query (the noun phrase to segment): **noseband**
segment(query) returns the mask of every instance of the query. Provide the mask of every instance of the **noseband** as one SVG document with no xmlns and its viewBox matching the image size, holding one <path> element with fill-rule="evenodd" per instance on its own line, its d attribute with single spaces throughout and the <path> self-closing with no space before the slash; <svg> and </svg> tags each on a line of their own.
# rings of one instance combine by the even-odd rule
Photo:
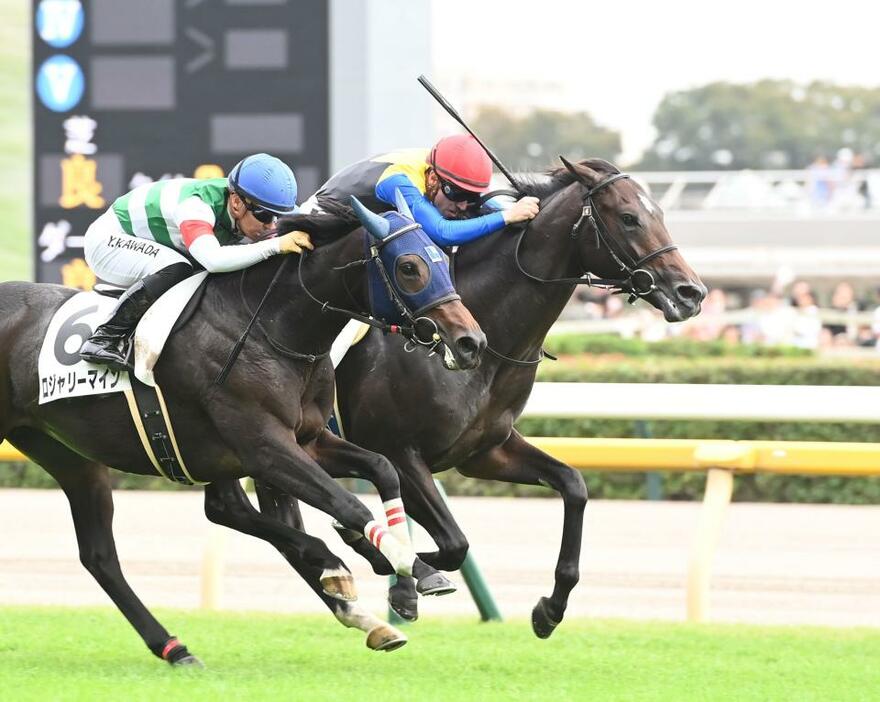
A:
<svg viewBox="0 0 880 702">
<path fill-rule="evenodd" d="M 572 227 L 570 234 L 572 240 L 578 239 L 586 223 L 590 224 L 596 236 L 596 249 L 604 246 L 614 261 L 627 276 L 623 278 L 600 278 L 591 276 L 588 272 L 579 277 L 548 279 L 542 279 L 524 270 L 520 261 L 519 253 L 528 225 L 524 227 L 517 242 L 515 253 L 516 264 L 522 274 L 536 282 L 542 283 L 581 284 L 612 289 L 615 293 L 628 293 L 630 303 L 653 292 L 656 288 L 653 274 L 642 266 L 646 263 L 668 252 L 679 248 L 674 244 L 666 245 L 636 260 L 611 239 L 606 226 L 593 202 L 593 195 L 619 180 L 629 178 L 629 174 L 617 173 L 606 178 L 591 188 L 587 188 L 583 196 L 581 214 Z"/>
</svg>

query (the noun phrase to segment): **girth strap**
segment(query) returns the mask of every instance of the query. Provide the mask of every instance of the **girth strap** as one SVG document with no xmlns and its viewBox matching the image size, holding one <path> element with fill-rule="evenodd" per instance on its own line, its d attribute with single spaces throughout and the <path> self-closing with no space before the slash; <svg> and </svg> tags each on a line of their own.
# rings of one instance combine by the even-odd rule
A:
<svg viewBox="0 0 880 702">
<path fill-rule="evenodd" d="M 138 434 L 147 455 L 156 470 L 162 477 L 181 484 L 192 485 L 198 482 L 193 480 L 184 463 L 173 431 L 164 398 L 159 387 L 150 387 L 130 375 L 132 389 L 124 392 Z"/>
</svg>

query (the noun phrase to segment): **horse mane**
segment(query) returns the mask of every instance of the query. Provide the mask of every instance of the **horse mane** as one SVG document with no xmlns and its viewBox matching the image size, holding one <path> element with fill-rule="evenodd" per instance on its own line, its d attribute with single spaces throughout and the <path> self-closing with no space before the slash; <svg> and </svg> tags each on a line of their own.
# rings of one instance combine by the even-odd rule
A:
<svg viewBox="0 0 880 702">
<path fill-rule="evenodd" d="M 279 236 L 295 230 L 307 232 L 316 246 L 325 245 L 342 238 L 361 226 L 361 222 L 350 207 L 333 199 L 321 197 L 319 202 L 322 212 L 307 214 L 296 214 L 280 218 L 278 222 L 278 230 Z"/>
<path fill-rule="evenodd" d="M 543 177 L 536 177 L 524 176 L 515 178 L 517 186 L 524 194 L 543 199 L 555 193 L 576 181 L 575 175 L 563 166 L 546 170 Z M 619 169 L 611 163 L 601 158 L 592 158 L 580 161 L 579 165 L 585 166 L 604 175 L 612 175 L 620 173 Z"/>
</svg>

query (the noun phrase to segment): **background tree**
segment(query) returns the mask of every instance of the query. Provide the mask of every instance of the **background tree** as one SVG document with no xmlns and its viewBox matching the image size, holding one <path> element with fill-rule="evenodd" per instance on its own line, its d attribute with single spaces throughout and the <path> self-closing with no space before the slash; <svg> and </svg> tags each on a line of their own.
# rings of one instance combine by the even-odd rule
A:
<svg viewBox="0 0 880 702">
<path fill-rule="evenodd" d="M 790 81 L 765 80 L 750 84 L 712 83 L 695 89 L 667 94 L 654 114 L 653 123 L 659 134 L 635 168 L 654 170 L 676 170 L 764 168 L 805 168 L 821 153 L 832 159 L 839 148 L 848 147 L 876 163 L 880 154 L 880 89 L 815 82 L 803 87 Z"/>
<path fill-rule="evenodd" d="M 598 125 L 588 113 L 569 113 L 546 110 L 537 110 L 521 117 L 512 117 L 502 109 L 493 107 L 483 107 L 473 121 L 473 129 L 497 155 L 508 168 L 514 171 L 542 171 L 553 165 L 557 155 L 561 154 L 574 161 L 589 157 L 600 157 L 614 161 L 621 151 L 621 143 L 619 133 Z"/>
</svg>

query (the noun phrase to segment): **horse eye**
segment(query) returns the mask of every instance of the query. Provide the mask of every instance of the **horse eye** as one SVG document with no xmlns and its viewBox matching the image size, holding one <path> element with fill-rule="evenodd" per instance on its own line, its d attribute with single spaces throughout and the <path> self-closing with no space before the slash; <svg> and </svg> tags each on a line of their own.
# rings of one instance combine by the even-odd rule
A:
<svg viewBox="0 0 880 702">
<path fill-rule="evenodd" d="M 409 275 L 413 275 L 417 273 L 417 268 L 412 262 L 406 262 L 401 265 L 401 270 L 403 274 Z"/>
<path fill-rule="evenodd" d="M 623 223 L 627 226 L 636 226 L 638 223 L 638 219 L 633 215 L 625 212 L 622 216 Z"/>
</svg>

